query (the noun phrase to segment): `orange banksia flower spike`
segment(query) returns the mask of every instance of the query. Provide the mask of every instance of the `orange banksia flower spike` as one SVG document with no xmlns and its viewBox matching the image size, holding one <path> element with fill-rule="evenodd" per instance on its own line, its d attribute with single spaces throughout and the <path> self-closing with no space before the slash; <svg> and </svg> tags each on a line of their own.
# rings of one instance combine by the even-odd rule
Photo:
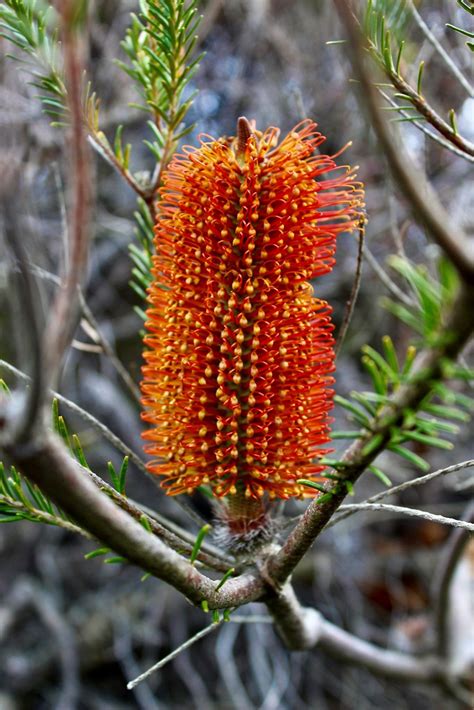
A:
<svg viewBox="0 0 474 710">
<path fill-rule="evenodd" d="M 318 461 L 329 449 L 334 357 L 330 305 L 315 296 L 310 281 L 333 269 L 337 234 L 354 229 L 361 217 L 363 194 L 351 168 L 337 166 L 332 158 L 314 152 L 325 140 L 311 120 L 303 121 L 278 144 L 278 130 L 272 127 L 260 134 L 244 119 L 239 119 L 236 139 L 215 140 L 204 136 L 198 148 L 185 147 L 182 154 L 175 156 L 164 176 L 155 235 L 156 253 L 148 299 L 146 348 L 142 387 L 145 420 L 151 425 L 144 435 L 147 453 L 153 457 L 147 467 L 162 478 L 162 485 L 170 495 L 192 492 L 197 487 L 206 484 L 217 498 L 229 496 L 229 509 L 235 508 L 237 516 L 253 515 L 263 500 L 308 496 L 318 492 L 297 483 L 298 478 L 317 479 L 324 468 Z"/>
</svg>

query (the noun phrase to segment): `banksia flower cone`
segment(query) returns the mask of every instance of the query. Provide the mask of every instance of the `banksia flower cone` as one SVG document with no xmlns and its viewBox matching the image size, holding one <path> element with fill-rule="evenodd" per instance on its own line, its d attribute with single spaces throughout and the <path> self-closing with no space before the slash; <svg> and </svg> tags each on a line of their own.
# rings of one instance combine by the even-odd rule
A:
<svg viewBox="0 0 474 710">
<path fill-rule="evenodd" d="M 328 450 L 334 362 L 331 310 L 326 302 L 315 297 L 310 281 L 333 269 L 336 235 L 355 227 L 361 216 L 362 191 L 349 167 L 338 168 L 331 157 L 313 153 L 324 140 L 313 122 L 304 120 L 277 145 L 278 131 L 272 127 L 260 134 L 244 119 L 239 119 L 237 138 L 217 140 L 205 137 L 198 148 L 187 148 L 173 159 L 164 177 L 156 229 L 153 278 L 148 297 L 146 349 L 142 388 L 145 420 L 152 426 L 145 434 L 147 452 L 155 458 L 148 464 L 149 470 L 163 477 L 162 484 L 168 494 L 191 493 L 196 487 L 207 484 L 216 497 L 231 496 L 237 501 L 297 497 L 315 494 L 314 490 L 298 484 L 298 479 L 318 479 L 324 467 L 318 461 Z"/>
</svg>

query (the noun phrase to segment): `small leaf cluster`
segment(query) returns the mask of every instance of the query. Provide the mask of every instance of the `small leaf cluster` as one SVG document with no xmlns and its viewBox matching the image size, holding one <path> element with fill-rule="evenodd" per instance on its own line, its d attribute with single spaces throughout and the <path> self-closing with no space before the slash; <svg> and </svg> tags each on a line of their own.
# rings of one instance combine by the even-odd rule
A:
<svg viewBox="0 0 474 710">
<path fill-rule="evenodd" d="M 8 468 L 0 460 L 0 523 L 13 522 L 20 520 L 26 520 L 61 526 L 70 528 L 74 527 L 68 516 L 48 499 L 37 486 L 21 476 L 17 469 L 13 466 Z M 0 390 L 9 397 L 10 391 L 5 381 L 0 378 Z"/>
<path fill-rule="evenodd" d="M 419 342 L 432 346 L 439 341 L 439 332 L 441 328 L 444 309 L 453 303 L 459 284 L 458 275 L 451 263 L 445 259 L 440 259 L 437 265 L 437 277 L 431 275 L 426 265 L 417 265 L 406 258 L 394 254 L 387 260 L 388 264 L 399 277 L 404 280 L 403 291 L 412 295 L 410 307 L 390 298 L 382 298 L 382 305 L 420 337 Z"/>
<path fill-rule="evenodd" d="M 54 25 L 54 10 L 50 3 L 43 3 L 36 0 L 4 0 L 0 4 L 0 36 L 7 40 L 22 50 L 22 55 L 7 55 L 18 61 L 26 68 L 33 78 L 30 83 L 39 92 L 38 97 L 43 105 L 43 111 L 52 118 L 53 122 L 60 123 L 64 118 L 66 95 L 66 89 L 62 75 L 62 69 L 58 53 L 58 32 Z"/>
<path fill-rule="evenodd" d="M 364 18 L 364 33 L 369 42 L 371 52 L 385 71 L 390 74 L 400 75 L 400 68 L 405 42 L 404 36 L 410 13 L 405 0 L 368 0 Z"/>
<path fill-rule="evenodd" d="M 82 532 L 59 507 L 54 504 L 37 486 L 22 476 L 14 466 L 8 468 L 0 461 L 0 522 L 14 522 L 20 520 L 27 520 L 55 525 Z M 59 412 L 58 400 L 54 398 L 52 406 L 52 421 L 54 430 L 60 437 L 69 451 L 82 467 L 90 470 L 79 437 L 75 434 L 70 434 L 64 418 Z M 119 469 L 115 468 L 112 462 L 108 462 L 107 468 L 114 489 L 123 496 L 125 492 L 126 479 L 129 457 L 125 456 Z M 9 389 L 4 380 L 0 379 L 0 390 L 9 395 Z"/>
<path fill-rule="evenodd" d="M 65 513 L 51 502 L 40 490 L 37 486 L 29 482 L 26 478 L 22 477 L 15 467 L 6 468 L 4 464 L 0 461 L 0 523 L 15 522 L 21 520 L 26 520 L 71 528 L 75 527 Z"/>
<path fill-rule="evenodd" d="M 167 131 L 175 131 L 182 122 L 193 98 L 183 99 L 183 92 L 197 69 L 201 56 L 191 60 L 192 53 L 197 40 L 196 33 L 201 18 L 197 16 L 197 0 L 190 2 L 183 0 L 140 0 L 141 12 L 139 16 L 132 14 L 132 22 L 122 43 L 123 48 L 129 60 L 128 64 L 124 62 L 119 63 L 125 72 L 135 80 L 144 103 L 136 106 L 153 114 L 155 121 L 149 126 L 153 130 L 157 148 L 156 155 L 158 160 L 165 141 L 165 135 L 161 129 L 163 125 Z M 188 127 L 173 137 L 178 140 L 191 129 Z M 155 153 L 155 146 L 149 145 L 150 149 Z"/>
<path fill-rule="evenodd" d="M 63 441 L 66 447 L 79 464 L 90 471 L 90 467 L 86 459 L 79 437 L 75 434 L 70 434 L 69 430 L 64 418 L 59 412 L 59 401 L 55 398 L 52 405 L 53 428 Z M 125 493 L 126 479 L 128 468 L 129 458 L 125 455 L 118 472 L 111 461 L 107 462 L 107 470 L 109 474 L 113 488 L 122 495 Z"/>
<path fill-rule="evenodd" d="M 131 23 L 121 44 L 129 62 L 117 61 L 118 65 L 134 80 L 142 100 L 141 104 L 132 102 L 131 106 L 144 111 L 153 117 L 147 123 L 152 137 L 143 141 L 160 167 L 169 160 L 179 140 L 192 131 L 193 125 L 184 125 L 184 121 L 195 94 L 185 98 L 185 89 L 196 71 L 202 55 L 193 59 L 192 54 L 197 40 L 196 31 L 202 18 L 197 15 L 197 0 L 190 2 L 183 0 L 140 0 L 141 13 L 137 15 L 133 13 Z M 128 170 L 130 158 L 130 145 L 122 146 L 123 125 L 117 127 L 114 144 L 114 156 L 124 170 Z M 143 189 L 153 195 L 158 186 L 159 172 L 155 171 L 148 184 Z"/>
<path fill-rule="evenodd" d="M 400 387 L 413 381 L 413 368 L 417 351 L 417 344 L 411 343 L 401 361 L 392 339 L 387 334 L 382 340 L 381 352 L 366 344 L 362 349 L 362 364 L 370 376 L 372 391 L 351 392 L 349 399 L 336 395 L 334 402 L 346 410 L 349 419 L 361 428 L 355 430 L 334 432 L 333 439 L 368 439 L 362 454 L 369 455 L 383 447 L 404 458 L 422 471 L 429 470 L 429 464 L 419 455 L 407 447 L 414 442 L 429 447 L 452 449 L 454 444 L 445 437 L 457 435 L 458 424 L 468 421 L 473 407 L 473 400 L 454 388 L 454 380 L 463 380 L 471 378 L 473 373 L 451 361 L 441 362 L 444 377 L 451 382 L 434 382 L 432 391 L 421 404 L 418 411 L 405 411 L 402 421 L 387 434 L 377 433 L 377 425 L 385 413 L 390 413 L 390 400 Z M 458 285 L 457 275 L 450 263 L 442 260 L 438 266 L 439 278 L 435 279 L 425 267 L 416 265 L 401 257 L 395 256 L 390 259 L 391 266 L 405 279 L 407 287 L 413 298 L 412 308 L 388 299 L 383 302 L 389 310 L 421 337 L 419 342 L 435 346 L 439 343 L 444 309 L 452 302 Z M 378 469 L 371 465 L 370 470 L 387 483 L 389 479 Z M 337 470 L 338 462 L 326 461 Z"/>
</svg>

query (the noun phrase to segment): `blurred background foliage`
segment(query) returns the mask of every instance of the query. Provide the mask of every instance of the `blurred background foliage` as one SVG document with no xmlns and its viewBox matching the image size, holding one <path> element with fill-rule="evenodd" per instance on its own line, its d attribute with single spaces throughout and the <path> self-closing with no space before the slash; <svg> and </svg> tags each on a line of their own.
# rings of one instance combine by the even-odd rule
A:
<svg viewBox="0 0 474 710">
<path fill-rule="evenodd" d="M 367 249 L 357 307 L 338 361 L 336 389 L 342 405 L 352 393 L 371 389 L 370 348 L 361 362 L 361 347 L 381 349 L 381 337 L 388 332 L 402 363 L 413 334 L 406 321 L 416 310 L 407 283 L 406 258 L 435 275 L 440 253 L 407 213 L 357 100 L 343 44 L 325 44 L 342 36 L 331 3 L 320 0 L 210 0 L 198 4 L 203 16 L 193 57 L 205 52 L 199 70 L 182 85 L 179 103 L 164 98 L 163 130 L 157 131 L 137 105 L 145 99 L 160 112 L 163 104 L 142 80 L 142 94 L 115 60 L 119 58 L 134 73 L 142 28 L 129 15 L 140 10 L 132 0 L 102 0 L 91 5 L 87 22 L 90 38 L 88 114 L 100 151 L 118 154 L 123 169 L 144 188 L 138 208 L 135 193 L 107 162 L 95 159 L 97 194 L 92 255 L 85 299 L 94 319 L 83 318 L 64 371 L 61 392 L 107 425 L 130 448 L 141 451 L 139 407 L 133 395 L 133 383 L 139 381 L 141 362 L 142 295 L 148 262 L 149 188 L 156 184 L 156 151 L 172 150 L 175 139 L 195 144 L 198 134 L 234 135 L 237 116 L 245 115 L 261 128 L 275 124 L 285 132 L 308 115 L 328 138 L 322 149 L 330 155 L 352 140 L 346 161 L 357 165 L 367 192 Z M 438 688 L 406 686 L 336 662 L 317 650 L 292 654 L 285 650 L 270 626 L 227 624 L 130 693 L 124 683 L 208 623 L 205 616 L 156 579 L 141 580 L 139 569 L 83 557 L 95 547 L 69 529 L 26 523 L 0 527 L 0 710 L 158 708 L 249 708 L 280 709 L 462 708 L 462 702 L 441 695 Z M 431 577 L 448 529 L 423 520 L 371 515 L 352 516 L 324 533 L 295 574 L 295 584 L 303 602 L 314 601 L 327 618 L 371 641 L 410 651 L 426 649 Z M 2 150 L 19 154 L 24 167 L 17 209 L 25 245 L 40 276 L 37 293 L 46 314 L 61 259 L 65 176 L 64 133 L 49 124 L 44 107 L 62 122 L 62 85 L 57 73 L 46 71 L 31 84 L 28 67 L 7 60 L 11 48 L 3 39 L 0 63 L 0 130 Z M 406 80 L 414 87 L 422 81 L 423 95 L 467 140 L 474 141 L 474 101 L 449 72 L 409 11 L 397 16 L 391 40 L 396 62 L 399 41 L 405 41 L 399 66 Z M 406 120 L 398 124 L 413 164 L 422 166 L 454 219 L 470 234 L 473 230 L 472 164 L 458 157 Z M 427 460 L 431 470 L 473 457 L 469 425 L 460 417 L 455 453 L 415 440 L 410 460 L 386 451 L 377 463 L 395 485 L 416 475 L 416 457 Z M 425 22 L 463 72 L 472 82 L 472 57 L 463 34 L 446 25 L 466 27 L 467 12 L 456 2 L 415 3 Z M 0 263 L 0 356 L 27 372 L 30 364 L 14 302 L 15 276 L 2 256 Z M 456 475 L 401 494 L 398 502 L 459 518 L 470 495 L 464 477 Z M 336 269 L 316 283 L 316 293 L 333 304 L 336 327 L 340 325 L 353 282 L 357 256 L 357 239 L 344 235 L 339 242 Z M 123 455 L 74 413 L 66 415 L 69 428 L 78 435 L 90 468 L 119 487 Z M 166 498 L 130 461 L 126 493 L 197 532 L 199 528 L 174 501 Z M 357 500 L 382 490 L 381 480 L 366 474 L 357 487 Z M 127 388 L 95 330 L 99 329 L 132 379 Z M 405 298 L 405 323 L 396 307 L 383 307 L 399 290 Z M 348 429 L 343 405 L 335 408 L 334 431 Z M 189 134 L 180 136 L 183 105 L 188 112 Z M 44 50 L 47 69 L 59 61 L 47 46 Z M 195 506 L 206 516 L 206 503 L 198 499 Z M 461 396 L 468 390 L 461 381 L 454 386 Z M 384 53 L 375 33 L 374 52 Z M 95 122 L 100 97 L 100 130 Z M 182 45 L 190 48 L 194 30 Z M 298 504 L 292 503 L 288 512 L 298 513 Z M 47 93 L 46 105 L 36 98 Z M 61 433 L 58 411 L 54 423 Z"/>
</svg>

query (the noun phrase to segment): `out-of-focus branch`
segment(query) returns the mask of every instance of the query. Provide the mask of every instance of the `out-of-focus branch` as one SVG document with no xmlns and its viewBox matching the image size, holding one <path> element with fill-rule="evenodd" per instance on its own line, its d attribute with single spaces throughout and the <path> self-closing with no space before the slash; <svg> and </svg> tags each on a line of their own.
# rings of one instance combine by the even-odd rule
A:
<svg viewBox="0 0 474 710">
<path fill-rule="evenodd" d="M 450 602 L 451 583 L 459 562 L 467 544 L 471 538 L 470 532 L 465 529 L 458 529 L 452 533 L 445 550 L 440 560 L 435 574 L 433 591 L 435 602 L 435 625 L 437 636 L 437 652 L 441 658 L 447 658 L 449 650 L 449 640 L 448 617 Z M 463 520 L 474 523 L 474 502 L 472 502 L 463 516 Z"/>
<path fill-rule="evenodd" d="M 92 311 L 88 305 L 82 293 L 80 295 L 80 302 L 83 314 L 88 322 L 94 330 L 96 335 L 94 339 L 115 368 L 120 378 L 136 401 L 140 404 L 141 398 L 140 391 L 130 374 L 118 357 L 114 349 L 105 336 L 102 331 L 99 324 Z"/>
<path fill-rule="evenodd" d="M 45 337 L 45 355 L 48 383 L 53 382 L 57 377 L 60 364 L 72 337 L 79 311 L 79 287 L 84 276 L 87 263 L 90 223 L 90 210 L 92 193 L 90 159 L 86 133 L 83 121 L 82 98 L 82 84 L 84 67 L 83 52 L 83 36 L 79 37 L 74 16 L 76 4 L 70 0 L 64 0 L 61 5 L 61 30 L 70 121 L 70 147 L 71 167 L 70 180 L 71 192 L 70 217 L 68 230 L 69 244 L 66 262 L 66 271 L 61 285 L 52 307 L 51 314 Z"/>
<path fill-rule="evenodd" d="M 406 682 L 431 682 L 444 680 L 446 671 L 441 660 L 433 657 L 419 657 L 385 649 L 363 640 L 329 622 L 316 610 L 302 607 L 290 586 L 285 586 L 280 592 L 266 602 L 274 623 L 286 645 L 295 650 L 304 650 L 316 647 L 332 656 L 352 664 L 362 666 L 376 674 L 395 679 L 401 679 Z"/>
<path fill-rule="evenodd" d="M 0 185 L 0 204 L 2 209 L 5 239 L 16 260 L 22 284 L 18 290 L 18 297 L 27 327 L 22 329 L 27 339 L 28 354 L 31 359 L 32 377 L 32 382 L 22 407 L 22 413 L 16 423 L 17 429 L 15 436 L 18 441 L 25 441 L 30 434 L 31 428 L 36 420 L 42 408 L 45 383 L 45 374 L 41 365 L 43 352 L 39 313 L 37 308 L 38 300 L 32 275 L 27 265 L 27 258 L 19 225 L 11 188 L 18 185 L 15 179 L 17 170 L 7 170 L 7 178 L 10 182 L 9 189 L 5 189 L 3 184 Z"/>
<path fill-rule="evenodd" d="M 417 219 L 425 225 L 433 240 L 440 245 L 459 272 L 464 281 L 469 284 L 474 281 L 474 245 L 461 230 L 459 226 L 453 224 L 448 214 L 441 205 L 438 198 L 422 173 L 416 169 L 400 142 L 396 141 L 379 106 L 378 97 L 371 74 L 367 67 L 364 49 L 365 41 L 353 16 L 349 3 L 344 0 L 334 0 L 339 15 L 348 36 L 355 76 L 360 85 L 363 104 L 369 114 L 372 125 L 387 159 L 388 164 L 398 185 L 411 207 Z"/>
<path fill-rule="evenodd" d="M 367 467 L 386 446 L 390 438 L 391 429 L 402 423 L 405 411 L 415 411 L 425 397 L 431 390 L 433 382 L 443 377 L 442 363 L 445 358 L 453 358 L 460 352 L 472 333 L 474 326 L 472 315 L 474 308 L 474 286 L 465 286 L 461 290 L 455 302 L 447 315 L 444 327 L 444 334 L 437 345 L 421 351 L 414 363 L 410 381 L 403 385 L 394 393 L 389 402 L 370 423 L 370 431 L 364 438 L 356 440 L 346 451 L 340 459 L 346 465 L 338 471 L 344 480 L 328 483 L 325 488 L 328 495 L 323 503 L 319 503 L 317 498 L 310 504 L 278 553 L 269 559 L 266 566 L 266 576 L 277 585 L 282 585 L 322 531 L 347 495 L 347 483 L 352 484 L 359 478 Z"/>
</svg>

